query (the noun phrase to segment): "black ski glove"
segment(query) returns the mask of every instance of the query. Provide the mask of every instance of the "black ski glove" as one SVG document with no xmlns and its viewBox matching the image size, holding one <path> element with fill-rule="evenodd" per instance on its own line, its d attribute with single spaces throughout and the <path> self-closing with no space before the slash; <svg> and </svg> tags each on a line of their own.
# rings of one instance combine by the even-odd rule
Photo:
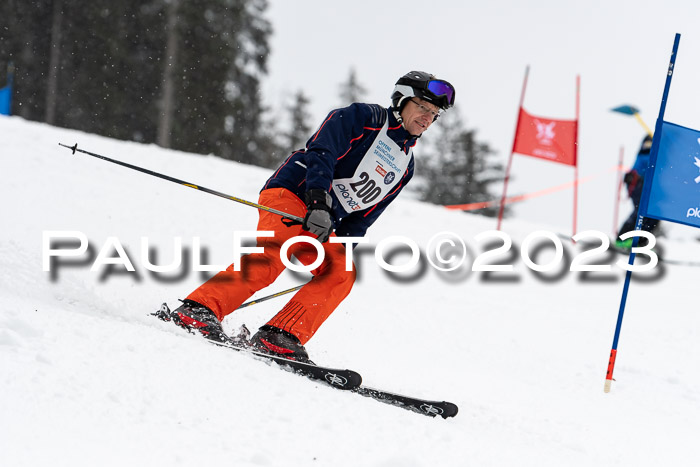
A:
<svg viewBox="0 0 700 467">
<path fill-rule="evenodd" d="M 329 193 L 322 189 L 313 189 L 306 192 L 306 203 L 308 209 L 302 225 L 303 230 L 309 231 L 312 234 L 317 236 L 319 242 L 324 243 L 328 240 L 333 228 L 333 220 L 331 214 L 332 199 Z"/>
</svg>

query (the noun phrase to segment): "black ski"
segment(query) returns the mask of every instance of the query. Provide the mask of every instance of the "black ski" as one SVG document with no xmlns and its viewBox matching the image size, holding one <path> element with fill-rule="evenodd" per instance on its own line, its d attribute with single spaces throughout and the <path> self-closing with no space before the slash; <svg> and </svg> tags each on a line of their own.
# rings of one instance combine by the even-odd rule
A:
<svg viewBox="0 0 700 467">
<path fill-rule="evenodd" d="M 456 404 L 444 401 L 432 401 L 398 394 L 362 386 L 362 378 L 360 374 L 352 370 L 346 369 L 336 369 L 309 363 L 305 363 L 260 352 L 247 345 L 245 340 L 236 340 L 229 337 L 227 341 L 205 340 L 211 344 L 246 353 L 261 359 L 278 363 L 280 367 L 301 375 L 315 381 L 323 382 L 334 388 L 349 391 L 388 404 L 431 417 L 440 416 L 444 418 L 454 417 L 458 411 Z M 157 312 L 150 314 L 164 321 L 171 321 L 176 322 L 169 309 L 165 303 Z"/>
<path fill-rule="evenodd" d="M 343 390 L 350 390 L 359 388 L 362 382 L 361 374 L 348 369 L 336 369 L 297 361 L 264 353 L 257 351 L 244 343 L 237 342 L 230 338 L 226 341 L 218 341 L 210 339 L 204 339 L 209 343 L 237 351 L 244 352 L 258 358 L 277 363 L 283 368 L 313 380 L 324 382 L 335 388 Z M 163 306 L 160 310 L 152 314 L 153 315 L 164 321 L 174 321 L 170 311 L 167 306 Z"/>
<path fill-rule="evenodd" d="M 450 402 L 442 401 L 433 401 L 407 396 L 397 394 L 364 386 L 361 386 L 352 390 L 352 392 L 374 399 L 378 401 L 403 408 L 418 413 L 432 417 L 439 416 L 446 419 L 457 415 L 458 411 L 458 406 Z"/>
</svg>

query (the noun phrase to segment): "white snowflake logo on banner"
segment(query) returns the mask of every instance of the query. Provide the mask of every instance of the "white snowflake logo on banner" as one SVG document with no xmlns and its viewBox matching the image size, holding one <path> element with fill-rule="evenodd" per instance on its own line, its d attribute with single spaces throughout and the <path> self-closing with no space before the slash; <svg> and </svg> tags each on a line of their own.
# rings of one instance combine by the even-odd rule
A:
<svg viewBox="0 0 700 467">
<path fill-rule="evenodd" d="M 695 157 L 695 166 L 697 166 L 700 170 L 700 159 L 697 157 Z M 695 183 L 700 183 L 700 175 L 694 179 Z M 698 144 L 700 144 L 700 138 L 698 138 Z"/>
<path fill-rule="evenodd" d="M 555 137 L 554 128 L 557 122 L 543 123 L 536 119 L 534 119 L 536 126 L 537 133 L 536 138 L 540 144 L 546 145 L 548 146 L 552 145 L 552 141 Z"/>
</svg>

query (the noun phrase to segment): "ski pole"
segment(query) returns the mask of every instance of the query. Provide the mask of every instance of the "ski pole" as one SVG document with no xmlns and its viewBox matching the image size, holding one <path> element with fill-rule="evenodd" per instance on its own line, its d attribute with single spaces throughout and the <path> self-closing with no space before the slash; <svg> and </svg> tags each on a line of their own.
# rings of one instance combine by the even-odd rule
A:
<svg viewBox="0 0 700 467">
<path fill-rule="evenodd" d="M 303 284 L 298 286 L 275 293 L 258 299 L 247 301 L 249 302 L 244 303 L 235 309 L 237 310 L 266 301 L 270 299 L 278 297 L 298 290 L 302 288 L 306 284 Z M 166 305 L 167 312 L 164 312 L 163 306 L 157 311 L 153 313 L 150 313 L 151 316 L 155 316 L 159 318 L 164 321 L 170 321 L 170 311 Z M 184 300 L 179 300 L 182 302 Z"/>
<path fill-rule="evenodd" d="M 276 293 L 259 299 L 251 300 L 239 306 L 237 309 L 240 309 L 274 298 L 296 291 L 303 287 L 303 285 L 301 285 L 285 290 Z"/>
<path fill-rule="evenodd" d="M 651 129 L 649 127 L 644 121 L 641 117 L 640 113 L 636 111 L 633 115 L 641 126 L 643 127 L 649 136 L 653 137 L 653 133 Z"/>
<path fill-rule="evenodd" d="M 636 107 L 629 105 L 623 105 L 618 107 L 611 109 L 612 111 L 625 114 L 626 115 L 630 115 L 634 116 L 638 123 L 642 126 L 649 136 L 654 136 L 652 131 L 642 118 L 639 111 Z"/>
<path fill-rule="evenodd" d="M 259 204 L 252 202 L 226 194 L 201 186 L 172 177 L 150 170 L 87 151 L 78 148 L 77 143 L 73 146 L 69 146 L 61 143 L 57 143 L 61 146 L 72 150 L 73 155 L 77 152 L 83 153 L 97 158 L 150 175 L 201 191 L 210 194 L 242 204 L 279 215 L 289 221 L 284 224 L 291 225 L 303 223 L 303 218 Z"/>
</svg>

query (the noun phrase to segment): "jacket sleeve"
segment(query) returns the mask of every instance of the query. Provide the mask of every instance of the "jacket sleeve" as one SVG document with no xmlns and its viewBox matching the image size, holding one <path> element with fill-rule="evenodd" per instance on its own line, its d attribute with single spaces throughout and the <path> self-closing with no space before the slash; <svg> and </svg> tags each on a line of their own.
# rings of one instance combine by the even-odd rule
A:
<svg viewBox="0 0 700 467">
<path fill-rule="evenodd" d="M 373 111 L 369 105 L 356 103 L 344 108 L 333 110 L 327 117 L 316 132 L 308 141 L 304 161 L 307 168 L 306 181 L 307 190 L 314 189 L 323 189 L 327 191 L 331 189 L 335 166 L 338 159 L 349 150 L 353 138 L 362 134 L 365 122 L 372 118 Z"/>
</svg>

